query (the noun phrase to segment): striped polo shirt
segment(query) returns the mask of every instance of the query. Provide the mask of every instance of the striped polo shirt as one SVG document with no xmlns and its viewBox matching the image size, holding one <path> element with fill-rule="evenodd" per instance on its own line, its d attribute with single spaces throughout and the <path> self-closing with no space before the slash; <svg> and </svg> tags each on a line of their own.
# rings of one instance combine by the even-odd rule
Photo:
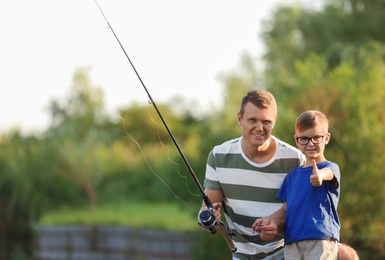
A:
<svg viewBox="0 0 385 260">
<path fill-rule="evenodd" d="M 255 257 L 252 259 L 261 259 L 283 247 L 283 237 L 278 235 L 274 241 L 262 241 L 258 233 L 253 234 L 252 225 L 256 218 L 264 217 L 270 215 L 282 207 L 282 203 L 275 197 L 284 178 L 290 170 L 302 164 L 305 159 L 304 155 L 296 148 L 272 136 L 275 141 L 276 147 L 276 151 L 273 157 L 269 161 L 259 164 L 252 161 L 244 154 L 241 148 L 241 143 L 242 137 L 237 138 L 226 142 L 213 148 L 208 157 L 205 180 L 204 184 L 205 188 L 212 190 L 219 190 L 223 192 L 223 207 L 226 222 L 229 228 L 235 235 L 233 238 L 237 251 L 234 255 L 240 259 L 247 259 L 250 257 Z"/>
</svg>

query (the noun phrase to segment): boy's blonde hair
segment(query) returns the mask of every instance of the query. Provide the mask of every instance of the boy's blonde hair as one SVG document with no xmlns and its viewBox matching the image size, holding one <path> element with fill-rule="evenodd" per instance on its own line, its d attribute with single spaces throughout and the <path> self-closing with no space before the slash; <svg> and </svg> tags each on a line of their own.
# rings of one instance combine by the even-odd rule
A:
<svg viewBox="0 0 385 260">
<path fill-rule="evenodd" d="M 297 119 L 296 118 L 295 126 L 296 130 L 303 131 L 307 130 L 307 129 L 315 127 L 316 125 L 320 125 L 324 128 L 325 132 L 328 132 L 329 124 L 328 120 L 325 114 L 317 110 L 308 110 L 299 115 Z"/>
</svg>

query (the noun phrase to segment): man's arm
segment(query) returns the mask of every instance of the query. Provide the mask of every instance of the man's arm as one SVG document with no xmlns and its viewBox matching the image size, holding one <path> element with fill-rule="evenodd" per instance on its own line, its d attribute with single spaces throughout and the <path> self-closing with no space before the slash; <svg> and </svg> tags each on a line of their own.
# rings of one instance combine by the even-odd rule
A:
<svg viewBox="0 0 385 260">
<path fill-rule="evenodd" d="M 214 213 L 216 217 L 216 221 L 220 221 L 221 217 L 221 203 L 223 198 L 223 194 L 222 191 L 213 190 L 207 189 L 205 189 L 205 193 L 209 199 L 212 204 Z M 207 206 L 203 200 L 202 206 L 199 212 L 198 216 L 198 220 L 200 223 L 199 215 L 203 210 L 207 210 Z"/>
</svg>

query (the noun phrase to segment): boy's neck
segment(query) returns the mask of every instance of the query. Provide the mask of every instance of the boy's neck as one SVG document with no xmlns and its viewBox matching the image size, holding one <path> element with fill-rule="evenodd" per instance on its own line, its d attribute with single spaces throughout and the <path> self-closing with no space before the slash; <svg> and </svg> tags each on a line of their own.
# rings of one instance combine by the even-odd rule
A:
<svg viewBox="0 0 385 260">
<path fill-rule="evenodd" d="M 306 167 L 313 166 L 313 162 L 312 164 L 313 159 L 315 159 L 317 164 L 323 162 L 327 161 L 327 160 L 323 155 L 322 157 L 312 158 L 314 157 L 309 158 L 311 157 L 306 157 L 306 160 L 303 166 L 304 167 Z"/>
</svg>

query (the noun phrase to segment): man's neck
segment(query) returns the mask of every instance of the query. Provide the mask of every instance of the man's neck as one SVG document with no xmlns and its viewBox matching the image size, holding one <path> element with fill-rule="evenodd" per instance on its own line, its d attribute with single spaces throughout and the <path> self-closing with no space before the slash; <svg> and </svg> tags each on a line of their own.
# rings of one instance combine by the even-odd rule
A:
<svg viewBox="0 0 385 260">
<path fill-rule="evenodd" d="M 270 137 L 263 145 L 259 146 L 248 146 L 246 147 L 242 141 L 242 149 L 246 156 L 251 160 L 256 163 L 264 163 L 270 160 L 274 155 L 276 150 L 276 146 L 275 141 L 274 139 Z"/>
</svg>

